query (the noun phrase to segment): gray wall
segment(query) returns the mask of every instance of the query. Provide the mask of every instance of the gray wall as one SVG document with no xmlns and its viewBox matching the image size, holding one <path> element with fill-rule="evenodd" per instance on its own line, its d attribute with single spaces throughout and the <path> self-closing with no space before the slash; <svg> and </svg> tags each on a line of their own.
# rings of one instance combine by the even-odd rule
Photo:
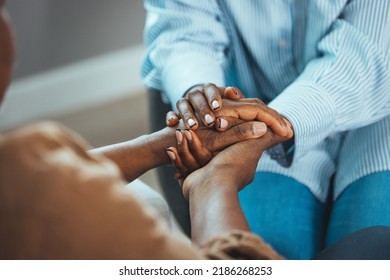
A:
<svg viewBox="0 0 390 280">
<path fill-rule="evenodd" d="M 6 6 L 12 20 L 17 40 L 17 57 L 15 66 L 14 79 L 24 77 L 38 72 L 44 71 L 83 59 L 142 43 L 142 35 L 145 18 L 145 13 L 142 0 L 33 0 L 29 1 L 23 0 L 8 0 Z"/>
</svg>

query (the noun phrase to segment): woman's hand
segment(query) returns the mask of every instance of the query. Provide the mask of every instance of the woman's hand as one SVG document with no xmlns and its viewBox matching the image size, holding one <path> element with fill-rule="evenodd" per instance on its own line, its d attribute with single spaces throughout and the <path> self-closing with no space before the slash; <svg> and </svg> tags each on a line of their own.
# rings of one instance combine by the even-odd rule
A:
<svg viewBox="0 0 390 280">
<path fill-rule="evenodd" d="M 292 137 L 293 133 L 291 124 L 277 112 L 258 99 L 245 99 L 244 96 L 238 88 L 230 87 L 218 87 L 213 84 L 206 84 L 206 85 L 196 87 L 187 93 L 184 98 L 180 99 L 177 103 L 177 108 L 179 112 L 179 117 L 173 112 L 169 112 L 166 117 L 166 122 L 168 126 L 173 126 L 178 122 L 178 117 L 182 118 L 187 128 L 194 130 L 198 129 L 200 120 L 206 126 L 211 126 L 216 125 L 217 116 L 230 116 L 222 113 L 225 108 L 225 101 L 236 102 L 236 106 L 244 106 L 251 102 L 250 110 L 250 115 L 254 117 L 250 120 L 260 121 L 265 123 L 278 135 L 282 137 Z M 237 115 L 229 115 L 232 117 L 237 117 Z M 243 112 L 246 110 L 239 110 Z"/>
<path fill-rule="evenodd" d="M 229 184 L 224 185 L 234 186 L 236 192 L 243 188 L 252 181 L 260 156 L 268 145 L 260 139 L 253 139 L 244 141 L 233 145 L 218 153 L 214 153 L 207 149 L 201 142 L 195 132 L 188 130 L 181 131 L 177 130 L 177 147 L 171 147 L 167 149 L 168 156 L 171 158 L 173 164 L 177 169 L 176 177 L 182 186 L 184 196 L 188 198 L 191 188 L 202 185 L 206 178 L 211 176 L 217 181 L 229 181 Z M 271 134 L 267 131 L 268 137 L 270 140 Z"/>
<path fill-rule="evenodd" d="M 177 171 L 175 176 L 179 181 L 180 185 L 182 185 L 183 181 L 189 174 L 198 169 L 206 165 L 213 157 L 218 152 L 212 152 L 205 147 L 203 145 L 196 134 L 192 131 L 187 129 L 183 130 L 177 129 L 176 131 L 177 147 L 171 147 L 166 149 L 167 154 L 172 159 L 172 164 L 176 167 Z"/>
<path fill-rule="evenodd" d="M 184 97 L 179 100 L 176 104 L 180 115 L 183 119 L 188 129 L 197 129 L 201 120 L 205 126 L 210 126 L 214 124 L 215 120 L 214 112 L 218 111 L 222 106 L 222 99 L 237 100 L 245 96 L 238 89 L 231 87 L 218 87 L 210 83 L 208 84 L 195 86 L 188 90 Z M 177 124 L 179 117 L 175 112 L 169 112 L 166 117 L 166 124 L 169 126 L 173 126 Z M 198 120 L 195 116 L 195 112 L 201 118 Z"/>
<path fill-rule="evenodd" d="M 185 130 L 177 130 L 176 134 L 177 142 L 177 147 L 171 147 L 167 149 L 167 154 L 171 159 L 173 164 L 177 169 L 176 177 L 182 186 L 184 195 L 187 199 L 191 189 L 197 186 L 202 186 L 206 179 L 211 176 L 215 182 L 222 181 L 229 181 L 225 185 L 233 186 L 236 192 L 240 190 L 250 183 L 253 179 L 259 159 L 264 151 L 268 148 L 285 140 L 285 139 L 268 130 L 265 135 L 257 139 L 252 139 L 243 141 L 230 146 L 218 153 L 211 151 L 205 147 L 199 139 L 196 133 L 187 129 Z M 210 184 L 210 188 L 221 184 Z"/>
</svg>

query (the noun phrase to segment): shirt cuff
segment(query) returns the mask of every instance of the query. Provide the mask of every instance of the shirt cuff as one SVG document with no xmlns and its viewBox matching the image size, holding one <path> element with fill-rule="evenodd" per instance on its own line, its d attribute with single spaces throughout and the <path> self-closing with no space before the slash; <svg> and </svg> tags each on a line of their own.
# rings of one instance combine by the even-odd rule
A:
<svg viewBox="0 0 390 280">
<path fill-rule="evenodd" d="M 268 105 L 274 109 L 290 121 L 294 130 L 294 136 L 295 142 L 293 156 L 293 160 L 302 157 L 309 150 L 336 130 L 335 117 L 336 107 L 333 99 L 323 88 L 311 81 L 300 80 L 293 83 Z"/>
<path fill-rule="evenodd" d="M 164 68 L 162 75 L 163 87 L 166 94 L 167 94 L 172 106 L 173 110 L 176 110 L 176 103 L 184 94 L 189 88 L 195 85 L 209 83 L 213 83 L 219 86 L 224 86 L 224 76 L 222 67 L 219 64 L 212 60 L 207 56 L 200 53 L 192 52 L 190 53 L 184 53 L 175 55 L 174 59 L 169 60 L 168 64 Z"/>
</svg>

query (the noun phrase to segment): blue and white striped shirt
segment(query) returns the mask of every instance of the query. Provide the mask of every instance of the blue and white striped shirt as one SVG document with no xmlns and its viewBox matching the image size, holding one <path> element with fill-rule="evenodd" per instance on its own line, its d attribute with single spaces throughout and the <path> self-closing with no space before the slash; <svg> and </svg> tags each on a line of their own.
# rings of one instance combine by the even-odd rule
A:
<svg viewBox="0 0 390 280">
<path fill-rule="evenodd" d="M 390 0 L 384 0 L 266 0 L 220 0 L 173 0 L 167 1 L 145 0 L 147 15 L 145 34 L 147 52 L 142 69 L 142 77 L 147 86 L 159 89 L 165 92 L 174 109 L 177 100 L 193 85 L 210 82 L 220 85 L 235 85 L 242 89 L 245 95 L 260 98 L 288 119 L 294 127 L 295 143 L 293 163 L 290 168 L 283 168 L 263 155 L 259 169 L 276 172 L 290 176 L 307 185 L 319 199 L 325 200 L 329 180 L 336 168 L 336 160 L 342 132 L 351 130 L 372 124 L 390 115 Z M 378 170 L 389 170 L 390 152 L 384 150 L 384 158 L 379 159 Z M 352 174 L 344 180 L 345 185 L 359 175 Z M 374 171 L 370 166 L 360 174 Z"/>
</svg>

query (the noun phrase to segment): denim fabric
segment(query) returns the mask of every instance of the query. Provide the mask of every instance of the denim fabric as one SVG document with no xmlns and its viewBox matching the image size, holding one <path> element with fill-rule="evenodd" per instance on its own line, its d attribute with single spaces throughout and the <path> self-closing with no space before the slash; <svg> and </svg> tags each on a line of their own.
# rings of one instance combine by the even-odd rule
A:
<svg viewBox="0 0 390 280">
<path fill-rule="evenodd" d="M 332 204 L 330 208 L 324 203 L 319 202 L 307 187 L 291 178 L 274 173 L 258 172 L 253 182 L 244 189 L 239 195 L 241 205 L 252 230 L 259 235 L 285 257 L 289 259 L 310 259 L 316 254 L 325 248 L 361 229 L 374 226 L 390 226 L 390 172 L 381 172 L 368 175 L 350 184 L 346 189 Z M 371 244 L 364 244 L 369 248 Z"/>
<path fill-rule="evenodd" d="M 373 173 L 358 180 L 349 185 L 333 203 L 327 232 L 326 245 L 328 246 L 336 242 L 346 236 L 362 228 L 381 225 L 386 226 L 390 226 L 390 172 L 385 172 Z"/>
<path fill-rule="evenodd" d="M 307 187 L 293 179 L 279 174 L 263 172 L 258 172 L 255 177 L 254 181 L 243 190 L 239 194 L 241 205 L 249 223 L 251 230 L 258 234 L 278 252 L 288 259 L 309 259 L 322 249 L 326 222 L 326 205 L 318 201 Z"/>
</svg>

